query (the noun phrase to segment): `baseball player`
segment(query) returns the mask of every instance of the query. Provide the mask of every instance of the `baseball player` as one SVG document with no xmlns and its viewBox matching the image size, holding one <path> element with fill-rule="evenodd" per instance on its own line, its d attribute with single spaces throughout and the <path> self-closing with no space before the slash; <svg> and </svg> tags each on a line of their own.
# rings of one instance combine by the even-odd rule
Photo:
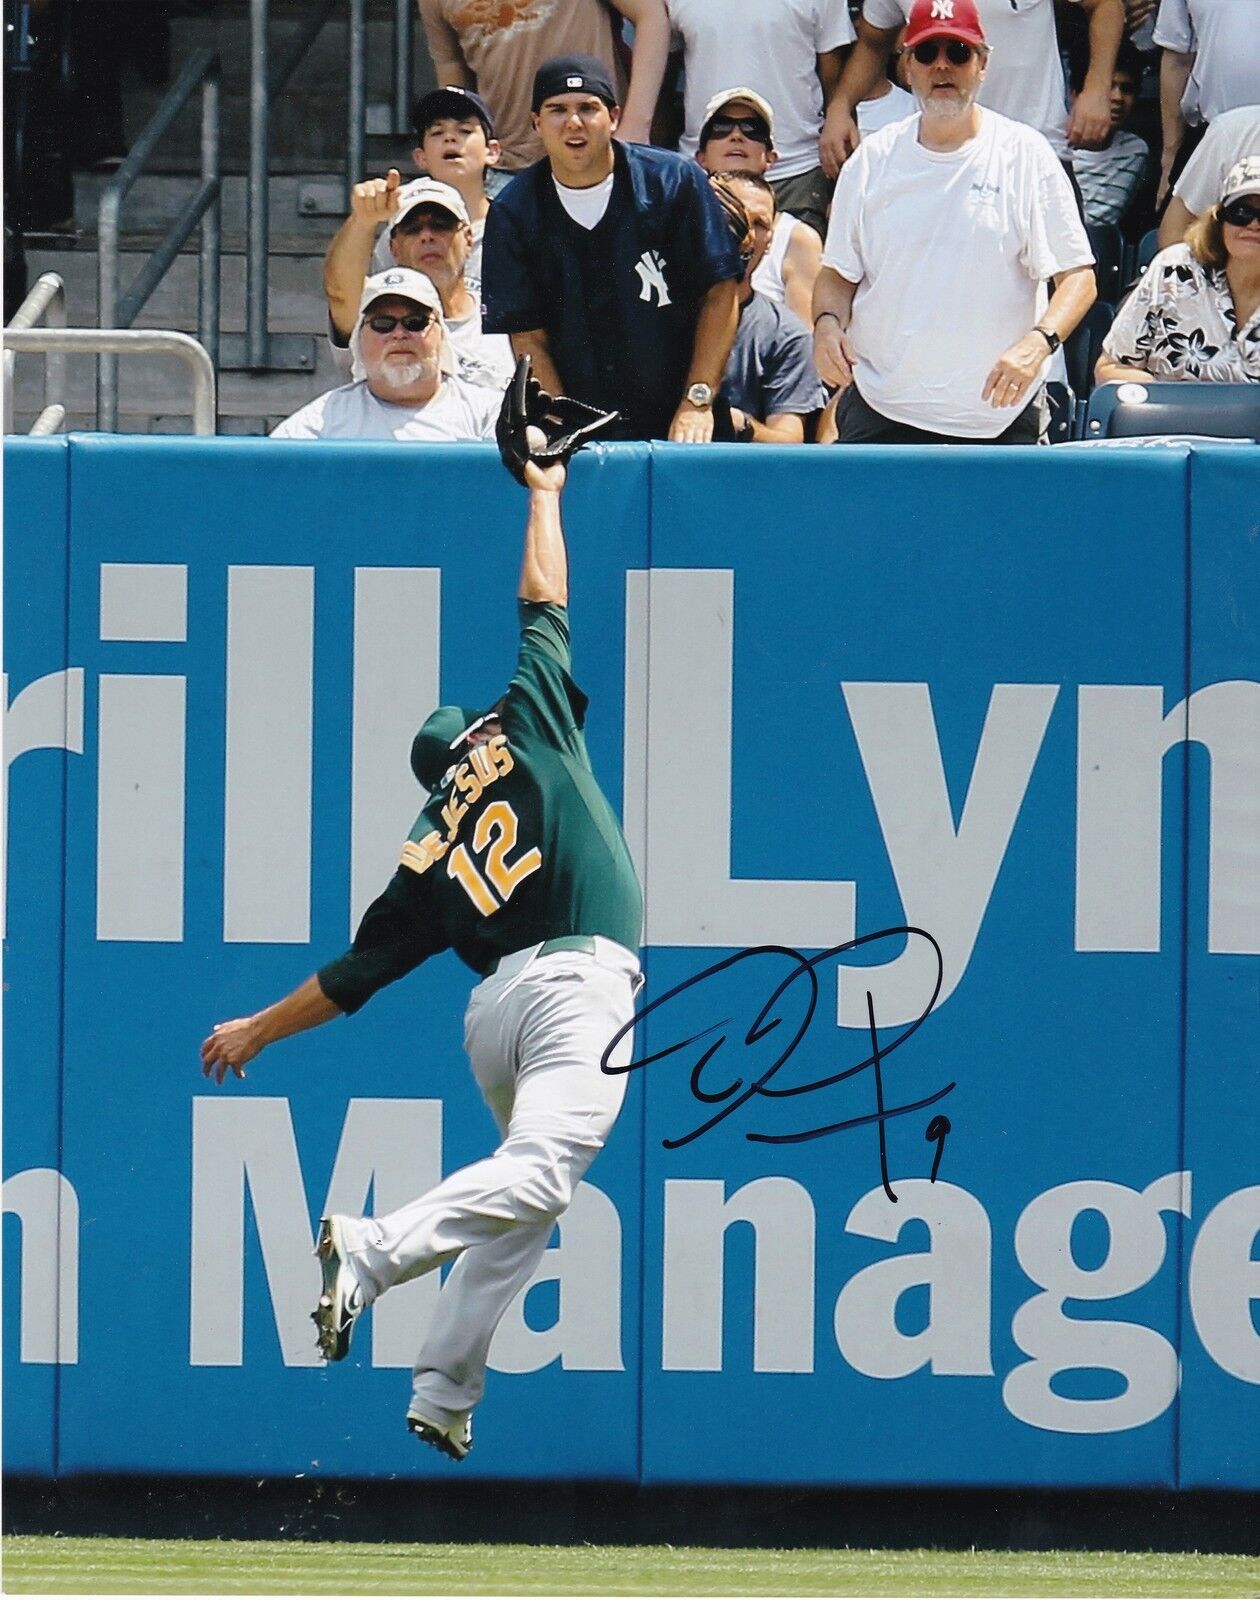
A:
<svg viewBox="0 0 1260 1600">
<path fill-rule="evenodd" d="M 583 734 L 587 700 L 570 675 L 566 550 L 559 507 L 570 454 L 617 419 L 540 391 L 525 359 L 505 397 L 497 435 L 504 460 L 530 493 L 519 589 L 520 643 L 515 672 L 503 696 L 486 711 L 443 705 L 428 718 L 412 743 L 411 767 L 429 793 L 391 881 L 364 916 L 351 947 L 282 1000 L 253 1015 L 219 1024 L 202 1046 L 203 1073 L 221 1084 L 272 1042 L 359 1009 L 375 992 L 449 946 L 480 976 L 464 1020 L 472 1071 L 503 1136 L 497 1149 L 389 1216 L 327 1216 L 321 1220 L 316 1250 L 324 1278 L 314 1319 L 325 1360 L 344 1359 L 358 1315 L 390 1288 L 454 1260 L 416 1366 L 406 1426 L 422 1440 L 457 1461 L 471 1449 L 471 1412 L 483 1393 L 488 1346 L 504 1311 L 534 1274 L 552 1229 L 617 1118 L 625 1090 L 625 1073 L 601 1071 L 602 1052 L 632 1015 L 640 978 L 641 891 L 619 824 L 592 771 Z M 630 1061 L 628 1036 L 609 1064 Z"/>
</svg>

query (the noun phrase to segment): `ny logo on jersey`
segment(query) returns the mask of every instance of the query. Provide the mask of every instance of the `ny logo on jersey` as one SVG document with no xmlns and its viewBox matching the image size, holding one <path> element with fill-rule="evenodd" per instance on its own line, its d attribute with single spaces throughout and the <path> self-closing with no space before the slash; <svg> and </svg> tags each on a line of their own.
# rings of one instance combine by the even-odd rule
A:
<svg viewBox="0 0 1260 1600">
<path fill-rule="evenodd" d="M 931 20 L 954 20 L 954 0 L 933 0 L 931 11 Z"/>
<path fill-rule="evenodd" d="M 672 302 L 664 276 L 665 264 L 664 258 L 656 251 L 645 251 L 637 263 L 635 269 L 639 276 L 641 284 L 640 300 L 650 301 L 655 290 L 658 305 L 665 306 Z"/>
</svg>

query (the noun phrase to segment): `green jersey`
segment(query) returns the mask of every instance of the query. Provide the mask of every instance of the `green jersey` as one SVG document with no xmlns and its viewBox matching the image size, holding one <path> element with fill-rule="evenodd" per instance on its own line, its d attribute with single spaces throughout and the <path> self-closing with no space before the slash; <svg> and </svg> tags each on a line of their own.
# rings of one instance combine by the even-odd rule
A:
<svg viewBox="0 0 1260 1600">
<path fill-rule="evenodd" d="M 502 733 L 464 753 L 440 780 L 410 832 L 394 879 L 365 915 L 351 950 L 317 974 L 326 995 L 345 1012 L 358 1009 L 375 991 L 449 946 L 479 975 L 490 971 L 501 956 L 561 935 L 601 935 L 637 951 L 642 931 L 642 895 L 619 823 L 594 777 L 583 734 L 587 698 L 572 679 L 568 614 L 563 607 L 521 601 L 521 639 L 517 666 L 499 713 Z"/>
</svg>

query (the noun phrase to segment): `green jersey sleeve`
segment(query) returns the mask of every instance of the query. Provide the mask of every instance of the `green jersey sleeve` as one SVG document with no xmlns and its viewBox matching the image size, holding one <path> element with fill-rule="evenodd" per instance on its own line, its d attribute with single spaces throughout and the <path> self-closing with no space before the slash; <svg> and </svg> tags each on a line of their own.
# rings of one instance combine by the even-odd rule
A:
<svg viewBox="0 0 1260 1600">
<path fill-rule="evenodd" d="M 423 878 L 400 867 L 386 888 L 365 912 L 350 950 L 318 970 L 316 976 L 325 996 L 347 1014 L 355 1013 L 379 989 L 409 973 L 431 956 L 447 948 L 449 941 L 429 904 L 428 885 Z"/>
<path fill-rule="evenodd" d="M 567 608 L 555 604 L 518 601 L 521 638 L 516 669 L 505 698 L 501 719 L 510 738 L 513 732 L 527 732 L 587 762 L 584 739 L 582 735 L 588 699 L 571 677 L 571 650 Z"/>
</svg>

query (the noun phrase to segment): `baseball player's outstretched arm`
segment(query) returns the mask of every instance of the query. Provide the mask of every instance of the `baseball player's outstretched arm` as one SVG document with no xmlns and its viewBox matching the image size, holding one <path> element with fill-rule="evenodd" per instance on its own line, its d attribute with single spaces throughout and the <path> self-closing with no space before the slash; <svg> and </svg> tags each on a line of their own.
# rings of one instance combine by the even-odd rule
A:
<svg viewBox="0 0 1260 1600">
<path fill-rule="evenodd" d="M 319 1025 L 341 1015 L 341 1010 L 325 994 L 316 976 L 312 975 L 288 996 L 252 1016 L 219 1023 L 200 1048 L 204 1076 L 213 1076 L 220 1085 L 229 1069 L 239 1078 L 245 1078 L 244 1065 L 269 1044 Z"/>
<path fill-rule="evenodd" d="M 521 600 L 566 606 L 568 598 L 567 554 L 561 519 L 560 500 L 566 476 L 566 468 L 559 464 L 543 468 L 531 461 L 525 466 L 525 475 L 530 497 L 518 594 Z"/>
</svg>

